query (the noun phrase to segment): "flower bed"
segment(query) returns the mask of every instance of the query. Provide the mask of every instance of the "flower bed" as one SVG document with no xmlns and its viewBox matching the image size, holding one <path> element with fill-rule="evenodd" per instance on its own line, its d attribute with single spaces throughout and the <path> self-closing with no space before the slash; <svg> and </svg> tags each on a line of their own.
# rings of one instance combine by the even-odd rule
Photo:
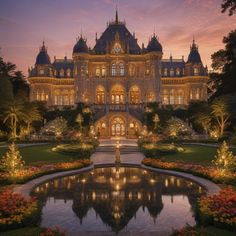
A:
<svg viewBox="0 0 236 236">
<path fill-rule="evenodd" d="M 216 168 L 212 167 L 205 167 L 200 165 L 194 164 L 187 164 L 175 162 L 164 162 L 158 159 L 149 158 L 145 158 L 142 162 L 142 164 L 156 168 L 164 169 L 168 169 L 186 172 L 189 173 L 212 180 L 218 183 L 232 184 L 236 184 L 236 173 L 233 173 L 229 175 L 226 175 L 222 176 L 222 175 Z"/>
<path fill-rule="evenodd" d="M 216 195 L 210 196 L 205 196 L 201 197 L 198 203 L 198 212 L 199 218 L 201 223 L 205 225 L 211 224 L 222 227 L 231 229 L 236 230 L 236 191 L 229 187 L 220 191 L 220 193 Z"/>
<path fill-rule="evenodd" d="M 3 172 L 0 173 L 0 183 L 1 185 L 6 184 L 13 184 L 11 183 L 18 184 L 23 183 L 31 179 L 47 174 L 54 173 L 54 172 L 70 170 L 83 168 L 88 166 L 92 164 L 92 161 L 87 159 L 81 159 L 76 161 L 70 162 L 66 162 L 54 164 L 47 165 L 43 165 L 39 167 L 35 167 L 31 166 L 27 167 L 23 170 L 19 172 L 16 176 L 12 177 Z"/>
<path fill-rule="evenodd" d="M 67 235 L 64 233 L 66 232 L 57 227 L 53 228 L 49 228 L 45 229 L 42 233 L 41 232 L 39 236 L 63 236 Z"/>
<path fill-rule="evenodd" d="M 16 193 L 14 193 L 10 190 L 5 190 L 1 192 L 0 193 L 1 197 L 0 198 L 0 230 L 4 230 L 16 228 L 36 224 L 39 218 L 39 210 L 37 201 L 34 198 L 26 199 L 21 195 Z"/>
</svg>

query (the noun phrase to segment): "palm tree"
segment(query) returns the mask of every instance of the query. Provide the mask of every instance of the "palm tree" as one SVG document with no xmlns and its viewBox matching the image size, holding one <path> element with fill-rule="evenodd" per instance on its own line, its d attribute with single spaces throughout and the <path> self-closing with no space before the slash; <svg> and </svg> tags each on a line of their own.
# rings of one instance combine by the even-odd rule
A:
<svg viewBox="0 0 236 236">
<path fill-rule="evenodd" d="M 21 102 L 13 100 L 6 103 L 4 105 L 5 110 L 3 114 L 4 118 L 3 121 L 4 123 L 9 122 L 11 131 L 11 138 L 16 138 L 17 134 L 17 122 L 25 117 L 24 108 L 23 104 Z"/>
</svg>

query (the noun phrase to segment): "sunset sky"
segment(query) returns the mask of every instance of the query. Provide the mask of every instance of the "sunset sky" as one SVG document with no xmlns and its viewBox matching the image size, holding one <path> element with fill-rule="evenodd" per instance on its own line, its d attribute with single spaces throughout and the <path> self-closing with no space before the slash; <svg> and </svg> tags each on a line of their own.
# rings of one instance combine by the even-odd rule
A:
<svg viewBox="0 0 236 236">
<path fill-rule="evenodd" d="M 88 40 L 88 45 L 93 48 L 95 41 L 95 33 L 97 32 L 98 36 L 105 30 L 107 22 L 114 19 L 116 4 L 118 4 L 119 18 L 126 21 L 126 24 L 131 33 L 135 32 L 140 46 L 144 41 L 145 47 L 151 34 L 155 31 L 159 38 L 164 50 L 164 58 L 168 58 L 172 52 L 173 58 L 181 58 L 182 55 L 187 58 L 189 51 L 189 47 L 194 36 L 199 47 L 203 63 L 210 67 L 211 62 L 210 55 L 216 51 L 223 48 L 222 39 L 231 30 L 236 29 L 236 15 L 231 17 L 226 14 L 222 14 L 220 7 L 222 0 L 121 0 L 117 1 L 111 0 L 0 0 L 0 45 L 1 49 L 0 54 L 5 60 L 10 61 L 16 64 L 18 68 L 26 73 L 28 66 L 33 66 L 40 46 L 44 39 L 52 61 L 54 56 L 61 58 L 66 55 L 71 58 L 72 50 L 78 36 L 82 30 L 83 34 Z"/>
</svg>

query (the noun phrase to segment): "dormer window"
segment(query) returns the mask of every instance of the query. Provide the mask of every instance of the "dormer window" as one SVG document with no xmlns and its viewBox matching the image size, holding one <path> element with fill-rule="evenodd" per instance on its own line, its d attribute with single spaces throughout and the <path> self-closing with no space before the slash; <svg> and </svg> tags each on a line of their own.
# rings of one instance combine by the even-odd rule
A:
<svg viewBox="0 0 236 236">
<path fill-rule="evenodd" d="M 164 68 L 164 76 L 168 76 L 168 69 L 166 68 Z"/>
<path fill-rule="evenodd" d="M 69 69 L 67 69 L 67 73 L 66 71 L 67 75 L 67 77 L 71 77 L 71 70 Z"/>
<path fill-rule="evenodd" d="M 199 69 L 198 68 L 194 68 L 194 75 L 199 75 Z"/>
<path fill-rule="evenodd" d="M 171 77 L 174 76 L 174 69 L 172 67 L 170 70 L 170 75 Z"/>
<path fill-rule="evenodd" d="M 64 70 L 62 68 L 60 71 L 60 77 L 64 77 Z"/>
<path fill-rule="evenodd" d="M 40 69 L 39 72 L 40 75 L 44 75 L 44 70 L 42 69 Z"/>
<path fill-rule="evenodd" d="M 176 70 L 176 76 L 180 76 L 180 69 L 178 67 Z"/>
</svg>

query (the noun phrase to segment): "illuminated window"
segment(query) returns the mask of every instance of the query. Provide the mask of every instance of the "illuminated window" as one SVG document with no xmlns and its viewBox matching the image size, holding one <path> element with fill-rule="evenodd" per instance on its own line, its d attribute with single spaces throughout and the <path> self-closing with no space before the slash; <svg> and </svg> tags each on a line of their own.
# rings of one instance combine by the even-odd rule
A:
<svg viewBox="0 0 236 236">
<path fill-rule="evenodd" d="M 125 73 L 124 68 L 124 64 L 122 63 L 120 63 L 120 76 L 124 76 Z"/>
<path fill-rule="evenodd" d="M 100 77 L 100 67 L 96 67 L 96 70 L 95 71 L 96 77 Z"/>
<path fill-rule="evenodd" d="M 184 98 L 182 90 L 179 90 L 177 96 L 177 104 L 180 105 L 184 103 Z"/>
<path fill-rule="evenodd" d="M 140 90 L 137 86 L 133 86 L 130 90 L 130 103 L 132 104 L 136 104 L 140 103 Z"/>
<path fill-rule="evenodd" d="M 40 75 L 44 75 L 44 70 L 42 69 L 40 69 L 39 72 Z"/>
<path fill-rule="evenodd" d="M 117 69 L 116 64 L 112 64 L 112 76 L 116 76 L 117 74 Z"/>
<path fill-rule="evenodd" d="M 105 102 L 105 91 L 103 87 L 101 86 L 99 86 L 96 91 L 96 99 L 98 104 L 104 104 Z"/>
<path fill-rule="evenodd" d="M 71 77 L 71 70 L 69 69 L 67 69 L 67 73 L 66 71 L 67 77 Z"/>
<path fill-rule="evenodd" d="M 199 75 L 199 69 L 198 68 L 194 68 L 194 75 Z"/>
<path fill-rule="evenodd" d="M 180 76 L 180 69 L 178 67 L 176 70 L 176 76 Z"/>
<path fill-rule="evenodd" d="M 194 91 L 190 90 L 190 100 L 194 99 L 193 98 L 193 92 Z"/>
<path fill-rule="evenodd" d="M 106 75 L 106 68 L 104 67 L 102 67 L 102 77 L 105 77 Z"/>
<path fill-rule="evenodd" d="M 130 65 L 129 68 L 129 74 L 130 76 L 134 76 L 135 74 L 135 66 L 134 65 Z"/>
<path fill-rule="evenodd" d="M 104 128 L 106 128 L 106 124 L 104 123 L 102 123 L 101 127 Z"/>
<path fill-rule="evenodd" d="M 135 126 L 133 122 L 130 123 L 130 127 L 132 130 Z"/>
<path fill-rule="evenodd" d="M 173 105 L 175 103 L 174 98 L 174 91 L 173 88 L 170 92 L 170 104 Z"/>
<path fill-rule="evenodd" d="M 64 70 L 62 68 L 60 71 L 60 77 L 64 77 Z"/>
<path fill-rule="evenodd" d="M 164 68 L 164 76 L 168 76 L 168 69 L 166 68 Z"/>
<path fill-rule="evenodd" d="M 169 91 L 165 90 L 163 92 L 163 104 L 167 105 L 168 103 L 169 105 L 169 97 L 168 92 Z"/>
<path fill-rule="evenodd" d="M 197 100 L 200 99 L 200 89 L 198 87 L 196 90 L 196 98 Z"/>
</svg>

